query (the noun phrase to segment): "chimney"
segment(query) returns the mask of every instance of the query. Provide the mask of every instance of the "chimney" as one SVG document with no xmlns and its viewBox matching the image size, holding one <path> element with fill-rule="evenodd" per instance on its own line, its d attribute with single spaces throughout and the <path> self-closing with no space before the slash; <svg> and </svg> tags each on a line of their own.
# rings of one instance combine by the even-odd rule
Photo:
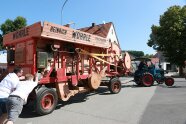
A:
<svg viewBox="0 0 186 124">
<path fill-rule="evenodd" d="M 93 27 L 97 24 L 94 23 L 92 23 L 92 27 Z"/>
<path fill-rule="evenodd" d="M 70 24 L 65 24 L 67 25 L 63 25 L 66 27 L 70 27 Z"/>
</svg>

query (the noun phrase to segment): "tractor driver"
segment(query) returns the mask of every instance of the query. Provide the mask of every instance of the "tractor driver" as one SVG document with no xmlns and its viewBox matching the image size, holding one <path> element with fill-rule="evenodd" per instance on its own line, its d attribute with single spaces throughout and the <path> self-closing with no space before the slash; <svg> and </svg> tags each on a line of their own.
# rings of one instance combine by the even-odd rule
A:
<svg viewBox="0 0 186 124">
<path fill-rule="evenodd" d="M 148 66 L 146 62 L 147 61 L 141 61 L 138 67 L 138 70 L 143 70 L 148 68 Z"/>
</svg>

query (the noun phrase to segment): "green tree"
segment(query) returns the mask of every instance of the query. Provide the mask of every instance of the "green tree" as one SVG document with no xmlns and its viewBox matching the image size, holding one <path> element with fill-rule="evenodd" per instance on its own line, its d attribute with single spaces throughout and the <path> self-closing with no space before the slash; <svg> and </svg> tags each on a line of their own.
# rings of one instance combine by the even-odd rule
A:
<svg viewBox="0 0 186 124">
<path fill-rule="evenodd" d="M 24 27 L 27 25 L 27 22 L 25 18 L 20 16 L 17 16 L 19 17 L 15 17 L 17 18 L 13 20 L 8 19 L 2 24 L 0 25 L 0 29 L 2 32 L 2 34 L 0 34 L 0 50 L 4 49 L 3 48 L 3 44 L 2 46 L 3 42 L 3 35 L 4 35 L 11 32 L 15 31 Z"/>
<path fill-rule="evenodd" d="M 147 58 L 153 58 L 154 55 L 152 54 L 145 54 L 144 57 Z"/>
<path fill-rule="evenodd" d="M 143 51 L 139 51 L 129 50 L 127 52 L 132 55 L 136 57 L 140 57 L 144 56 L 144 52 Z"/>
<path fill-rule="evenodd" d="M 186 6 L 181 7 L 179 6 L 173 6 L 169 8 L 168 9 L 164 14 L 160 16 L 159 26 L 154 25 L 153 24 L 151 28 L 152 32 L 150 35 L 150 39 L 147 44 L 148 46 L 152 47 L 157 50 L 162 51 L 167 60 L 168 61 L 179 66 L 180 68 L 180 76 L 182 73 L 182 67 L 184 67 L 184 62 L 186 59 Z"/>
</svg>

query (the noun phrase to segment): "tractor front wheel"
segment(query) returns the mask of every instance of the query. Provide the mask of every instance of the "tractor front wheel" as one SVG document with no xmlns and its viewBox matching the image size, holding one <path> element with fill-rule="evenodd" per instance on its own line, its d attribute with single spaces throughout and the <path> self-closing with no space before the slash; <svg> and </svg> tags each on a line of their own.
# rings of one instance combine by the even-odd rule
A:
<svg viewBox="0 0 186 124">
<path fill-rule="evenodd" d="M 171 77 L 166 77 L 165 80 L 165 84 L 168 86 L 173 86 L 174 82 L 174 79 Z"/>
</svg>

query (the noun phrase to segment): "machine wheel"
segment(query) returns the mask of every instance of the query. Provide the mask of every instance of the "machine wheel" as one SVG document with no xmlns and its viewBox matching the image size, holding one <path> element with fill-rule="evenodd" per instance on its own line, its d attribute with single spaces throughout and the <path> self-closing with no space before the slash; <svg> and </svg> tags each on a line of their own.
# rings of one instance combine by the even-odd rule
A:
<svg viewBox="0 0 186 124">
<path fill-rule="evenodd" d="M 116 94 L 120 92 L 121 88 L 121 83 L 119 79 L 117 78 L 112 78 L 109 82 L 109 90 L 112 94 Z"/>
<path fill-rule="evenodd" d="M 58 97 L 56 91 L 52 90 L 54 89 L 45 88 L 41 88 L 36 94 L 36 112 L 40 115 L 45 115 L 50 113 L 53 112 L 53 111 L 56 107 L 58 101 Z"/>
<path fill-rule="evenodd" d="M 134 81 L 137 85 L 141 85 L 140 81 L 140 77 L 138 76 L 134 76 Z"/>
<path fill-rule="evenodd" d="M 99 85 L 100 87 L 101 81 L 101 76 L 99 74 L 95 73 L 94 72 L 91 76 L 91 77 L 88 78 L 88 86 L 93 90 L 98 89 Z"/>
<path fill-rule="evenodd" d="M 144 73 L 142 76 L 141 80 L 143 85 L 144 86 L 149 87 L 153 85 L 154 81 L 152 74 L 148 73 Z"/>
<path fill-rule="evenodd" d="M 173 86 L 174 83 L 174 79 L 171 77 L 165 77 L 165 84 L 168 86 Z"/>
</svg>

